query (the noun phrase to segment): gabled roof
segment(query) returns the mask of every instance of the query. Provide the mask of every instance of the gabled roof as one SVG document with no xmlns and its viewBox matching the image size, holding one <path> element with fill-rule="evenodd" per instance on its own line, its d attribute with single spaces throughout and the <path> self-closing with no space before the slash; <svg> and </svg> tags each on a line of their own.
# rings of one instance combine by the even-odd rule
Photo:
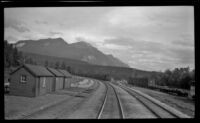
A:
<svg viewBox="0 0 200 123">
<path fill-rule="evenodd" d="M 72 77 L 72 76 L 68 71 L 60 69 L 57 70 L 59 71 L 66 77 Z"/>
<path fill-rule="evenodd" d="M 11 73 L 9 74 L 12 74 L 19 70 L 19 69 L 23 67 L 31 73 L 36 76 L 55 76 L 53 74 L 48 71 L 45 67 L 41 66 L 28 64 L 25 64 L 21 66 L 15 70 Z"/>
<path fill-rule="evenodd" d="M 48 70 L 53 74 L 58 77 L 64 77 L 64 75 L 57 70 L 56 69 L 47 67 L 47 71 Z"/>
</svg>

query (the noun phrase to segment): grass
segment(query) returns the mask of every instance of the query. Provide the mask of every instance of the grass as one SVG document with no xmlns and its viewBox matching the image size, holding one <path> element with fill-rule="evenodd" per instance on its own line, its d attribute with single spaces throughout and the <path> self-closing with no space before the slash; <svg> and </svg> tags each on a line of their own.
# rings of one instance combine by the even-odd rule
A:
<svg viewBox="0 0 200 123">
<path fill-rule="evenodd" d="M 4 104 L 5 118 L 7 118 L 15 116 L 22 114 L 20 113 L 28 112 L 32 111 L 34 109 L 39 108 L 45 105 L 52 103 L 56 101 L 57 102 L 58 100 L 58 102 L 68 98 L 69 96 L 65 94 L 65 95 L 48 94 L 47 94 L 43 96 L 33 97 L 34 98 L 18 96 L 5 95 L 4 98 Z"/>
</svg>

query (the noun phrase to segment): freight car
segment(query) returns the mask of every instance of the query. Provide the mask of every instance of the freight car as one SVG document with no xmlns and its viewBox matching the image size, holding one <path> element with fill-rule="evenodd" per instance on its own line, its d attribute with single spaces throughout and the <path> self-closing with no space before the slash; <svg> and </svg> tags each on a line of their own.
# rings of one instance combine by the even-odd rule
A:
<svg viewBox="0 0 200 123">
<path fill-rule="evenodd" d="M 128 84 L 130 84 L 136 86 L 143 87 L 147 88 L 148 86 L 148 78 L 129 78 Z"/>
</svg>

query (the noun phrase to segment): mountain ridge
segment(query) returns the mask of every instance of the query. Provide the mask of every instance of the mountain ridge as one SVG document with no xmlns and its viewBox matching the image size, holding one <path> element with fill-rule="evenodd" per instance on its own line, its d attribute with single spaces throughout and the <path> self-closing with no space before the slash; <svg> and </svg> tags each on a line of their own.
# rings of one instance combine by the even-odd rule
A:
<svg viewBox="0 0 200 123">
<path fill-rule="evenodd" d="M 87 62 L 91 64 L 106 66 L 110 66 L 127 67 L 129 68 L 129 66 L 113 56 L 114 55 L 107 55 L 100 51 L 98 49 L 87 42 L 83 41 L 81 41 L 69 44 L 64 39 L 60 38 L 46 38 L 48 39 L 30 40 L 21 40 L 16 42 L 15 45 L 19 51 L 27 52 L 30 53 L 34 53 L 42 55 L 58 56 L 59 57 L 68 58 L 83 61 Z"/>
</svg>

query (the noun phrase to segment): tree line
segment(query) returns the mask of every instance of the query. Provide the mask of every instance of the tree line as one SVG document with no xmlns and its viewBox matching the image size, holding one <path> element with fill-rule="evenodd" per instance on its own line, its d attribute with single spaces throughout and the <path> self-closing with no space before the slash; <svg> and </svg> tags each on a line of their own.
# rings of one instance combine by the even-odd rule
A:
<svg viewBox="0 0 200 123">
<path fill-rule="evenodd" d="M 24 56 L 22 52 L 18 51 L 15 45 L 11 44 L 9 44 L 5 39 L 4 41 L 4 68 L 17 67 L 21 65 L 26 63 L 29 64 L 38 65 L 39 63 L 34 59 L 30 57 L 26 56 Z M 58 69 L 66 69 L 70 72 L 74 72 L 72 71 L 70 66 L 66 66 L 64 62 L 61 63 L 57 61 L 58 62 L 53 62 L 51 63 L 47 60 L 45 60 L 43 66 L 48 67 L 52 67 Z"/>
<path fill-rule="evenodd" d="M 155 81 L 157 85 L 172 87 L 176 88 L 189 89 L 190 87 L 191 81 L 194 81 L 195 79 L 195 69 L 191 70 L 189 69 L 191 68 L 188 67 L 184 68 L 175 68 L 172 70 L 166 69 L 168 70 L 166 70 L 162 73 L 156 76 L 154 76 Z"/>
<path fill-rule="evenodd" d="M 16 47 L 15 48 L 13 44 L 9 44 L 5 39 L 4 41 L 4 67 L 8 68 L 12 66 L 17 67 L 15 66 L 19 66 L 22 59 L 22 53 L 18 51 Z"/>
</svg>

